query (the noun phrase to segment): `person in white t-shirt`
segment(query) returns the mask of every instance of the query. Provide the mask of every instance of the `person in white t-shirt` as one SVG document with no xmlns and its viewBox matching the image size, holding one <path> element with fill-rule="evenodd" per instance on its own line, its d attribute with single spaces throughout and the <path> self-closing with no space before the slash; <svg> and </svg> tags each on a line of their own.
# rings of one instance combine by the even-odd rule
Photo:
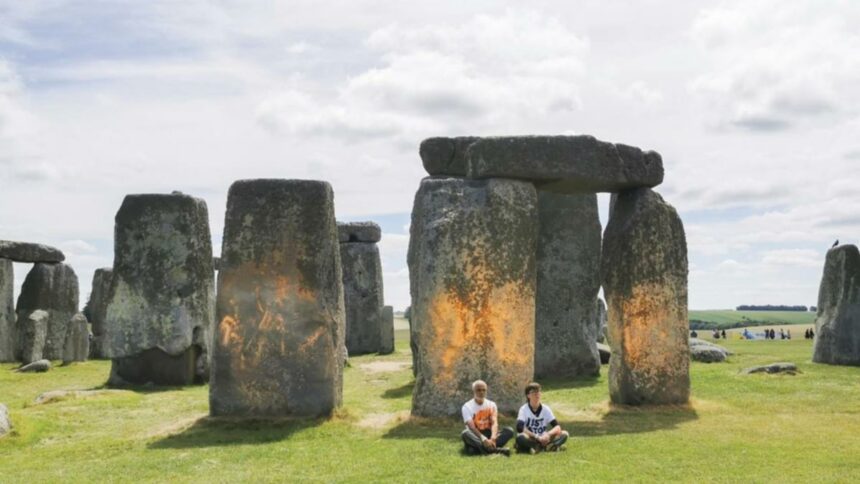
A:
<svg viewBox="0 0 860 484">
<path fill-rule="evenodd" d="M 541 403 L 541 385 L 533 382 L 527 385 L 525 389 L 525 394 L 528 402 L 520 408 L 517 419 L 517 430 L 516 447 L 518 451 L 523 452 L 535 453 L 539 451 L 557 451 L 565 444 L 569 437 L 568 433 L 562 429 L 550 408 Z"/>
<path fill-rule="evenodd" d="M 503 447 L 515 435 L 512 428 L 506 427 L 499 431 L 497 407 L 495 403 L 486 398 L 487 392 L 487 384 L 481 380 L 476 380 L 472 385 L 474 398 L 466 402 L 462 407 L 462 417 L 466 427 L 461 436 L 467 452 L 482 454 L 498 453 L 508 456 L 511 450 Z"/>
</svg>

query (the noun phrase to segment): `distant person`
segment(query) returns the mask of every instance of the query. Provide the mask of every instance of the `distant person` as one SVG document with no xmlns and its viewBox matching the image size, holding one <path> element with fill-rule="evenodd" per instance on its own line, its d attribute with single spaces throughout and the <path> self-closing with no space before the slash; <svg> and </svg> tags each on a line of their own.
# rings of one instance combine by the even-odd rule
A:
<svg viewBox="0 0 860 484">
<path fill-rule="evenodd" d="M 813 329 L 811 329 L 809 330 L 810 334 L 810 339 L 814 339 L 815 338 L 815 334 Z"/>
<path fill-rule="evenodd" d="M 714 339 L 718 339 L 720 338 L 719 331 L 715 329 L 716 330 L 713 330 L 712 336 Z"/>
<path fill-rule="evenodd" d="M 692 330 L 690 334 L 690 337 L 693 338 L 698 338 L 698 335 L 696 331 L 694 330 Z"/>
<path fill-rule="evenodd" d="M 726 331 L 723 329 L 721 332 L 722 339 L 727 339 Z"/>
<path fill-rule="evenodd" d="M 460 433 L 467 452 L 482 454 L 490 454 L 497 453 L 510 456 L 510 449 L 503 448 L 509 440 L 514 437 L 514 431 L 510 427 L 506 427 L 499 431 L 497 404 L 486 398 L 488 389 L 487 384 L 480 379 L 471 384 L 474 398 L 466 402 L 461 408 L 462 418 L 467 428 Z"/>
<path fill-rule="evenodd" d="M 804 337 L 805 339 L 809 339 L 809 331 L 807 328 L 804 332 Z"/>
<path fill-rule="evenodd" d="M 834 248 L 838 246 L 839 242 L 838 238 L 833 244 L 831 248 Z"/>
<path fill-rule="evenodd" d="M 524 390 L 528 402 L 519 409 L 517 420 L 517 430 L 516 447 L 519 452 L 535 453 L 541 451 L 558 451 L 569 438 L 568 432 L 562 430 L 557 420 L 549 407 L 541 403 L 541 386 L 537 383 L 529 383 Z"/>
<path fill-rule="evenodd" d="M 786 336 L 784 331 L 781 327 L 780 332 L 780 336 L 781 340 L 785 340 L 786 338 Z"/>
</svg>

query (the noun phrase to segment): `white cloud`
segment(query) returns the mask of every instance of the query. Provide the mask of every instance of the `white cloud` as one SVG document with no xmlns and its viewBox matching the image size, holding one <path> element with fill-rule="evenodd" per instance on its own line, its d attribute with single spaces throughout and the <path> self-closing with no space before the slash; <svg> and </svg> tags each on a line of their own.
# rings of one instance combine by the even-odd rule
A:
<svg viewBox="0 0 860 484">
<path fill-rule="evenodd" d="M 814 250 L 802 249 L 781 249 L 779 250 L 771 250 L 764 253 L 762 259 L 763 264 L 782 267 L 789 266 L 820 268 L 823 266 L 824 255 Z"/>
<path fill-rule="evenodd" d="M 577 80 L 581 79 L 585 70 L 583 59 L 588 50 L 588 43 L 564 27 L 560 22 L 534 12 L 507 11 L 503 16 L 478 15 L 462 23 L 430 25 L 419 28 L 408 28 L 393 24 L 374 31 L 367 38 L 366 45 L 376 53 L 383 63 L 350 77 L 332 92 L 312 93 L 310 89 L 292 84 L 259 104 L 258 117 L 264 125 L 296 134 L 325 136 L 353 141 L 386 138 L 393 142 L 413 144 L 423 136 L 453 132 L 477 132 L 512 121 L 544 116 L 552 112 L 580 109 L 581 103 Z"/>
<path fill-rule="evenodd" d="M 703 11 L 694 23 L 691 34 L 711 63 L 711 70 L 692 82 L 692 88 L 703 96 L 715 116 L 711 121 L 722 127 L 734 127 L 754 131 L 778 131 L 793 127 L 803 127 L 813 123 L 834 123 L 847 117 L 855 117 L 860 111 L 860 93 L 856 88 L 860 78 L 860 32 L 856 27 L 860 19 L 860 3 L 848 1 L 819 2 L 810 0 L 791 2 L 771 0 L 734 2 L 729 6 Z"/>
</svg>

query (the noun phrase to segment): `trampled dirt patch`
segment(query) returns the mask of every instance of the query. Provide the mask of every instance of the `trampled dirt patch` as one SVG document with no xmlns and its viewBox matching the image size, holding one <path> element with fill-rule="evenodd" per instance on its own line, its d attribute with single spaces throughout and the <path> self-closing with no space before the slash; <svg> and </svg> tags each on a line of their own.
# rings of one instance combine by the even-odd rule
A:
<svg viewBox="0 0 860 484">
<path fill-rule="evenodd" d="M 411 367 L 411 362 L 395 361 L 373 361 L 375 362 L 365 363 L 360 365 L 361 370 L 372 373 L 395 372 Z"/>
<path fill-rule="evenodd" d="M 92 397 L 109 394 L 130 393 L 128 390 L 103 389 L 97 390 L 61 390 L 49 391 L 41 394 L 33 401 L 32 405 L 42 405 L 66 400 Z"/>
<path fill-rule="evenodd" d="M 377 413 L 368 415 L 358 422 L 357 426 L 370 429 L 382 429 L 406 420 L 409 418 L 410 413 L 407 409 L 406 411 L 387 413 Z"/>
</svg>

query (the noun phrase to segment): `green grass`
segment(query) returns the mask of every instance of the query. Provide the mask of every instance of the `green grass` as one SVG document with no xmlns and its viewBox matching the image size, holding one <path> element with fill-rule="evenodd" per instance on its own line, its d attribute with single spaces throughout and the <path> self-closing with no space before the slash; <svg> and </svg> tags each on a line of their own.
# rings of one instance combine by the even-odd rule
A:
<svg viewBox="0 0 860 484">
<path fill-rule="evenodd" d="M 141 389 L 33 405 L 34 397 L 48 390 L 98 388 L 108 377 L 109 362 L 93 361 L 54 369 L 46 374 L 20 374 L 9 371 L 13 365 L 0 365 L 0 401 L 9 405 L 16 432 L 0 440 L 0 483 L 62 481 L 87 482 L 149 481 L 170 482 L 275 482 L 358 481 L 439 482 L 477 480 L 493 482 L 534 481 L 559 482 L 599 480 L 626 481 L 856 482 L 860 477 L 860 368 L 812 364 L 810 341 L 720 341 L 737 353 L 725 364 L 692 363 L 693 402 L 687 407 L 619 408 L 608 405 L 606 370 L 594 380 L 544 382 L 544 398 L 573 436 L 565 453 L 505 457 L 464 457 L 458 435 L 462 424 L 455 420 L 409 420 L 412 380 L 405 331 L 398 330 L 397 353 L 385 357 L 365 356 L 351 358 L 352 366 L 346 370 L 343 409 L 330 419 L 273 422 L 212 420 L 207 418 L 207 386 L 159 390 Z M 738 374 L 740 368 L 778 361 L 794 361 L 803 372 L 795 376 Z M 373 372 L 365 365 L 376 362 L 402 363 L 397 371 Z"/>
<path fill-rule="evenodd" d="M 729 325 L 737 323 L 752 323 L 750 325 L 757 323 L 770 325 L 813 324 L 816 313 L 812 312 L 788 311 L 746 311 L 724 310 L 690 310 L 688 317 L 691 321 L 695 320 L 714 323 L 721 327 L 728 329 Z"/>
</svg>

